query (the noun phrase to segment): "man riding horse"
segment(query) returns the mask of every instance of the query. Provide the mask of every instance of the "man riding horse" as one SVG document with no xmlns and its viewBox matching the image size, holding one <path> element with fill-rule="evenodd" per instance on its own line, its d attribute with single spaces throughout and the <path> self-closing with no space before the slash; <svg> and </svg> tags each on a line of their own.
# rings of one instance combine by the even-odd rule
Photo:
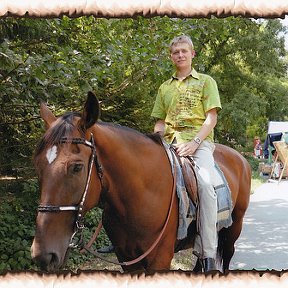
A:
<svg viewBox="0 0 288 288">
<path fill-rule="evenodd" d="M 151 115 L 157 119 L 153 130 L 163 136 L 166 142 L 174 144 L 176 151 L 179 156 L 192 156 L 199 168 L 198 184 L 200 208 L 200 224 L 199 228 L 200 236 L 197 241 L 201 243 L 202 251 L 200 256 L 203 260 L 204 272 L 216 270 L 215 262 L 217 247 L 217 232 L 216 228 L 217 214 L 217 197 L 214 187 L 215 183 L 216 171 L 214 163 L 213 152 L 215 148 L 213 141 L 214 135 L 213 130 L 217 122 L 217 111 L 221 109 L 221 105 L 217 85 L 214 79 L 207 75 L 196 72 L 192 65 L 192 61 L 195 56 L 192 40 L 186 35 L 174 38 L 170 45 L 170 58 L 175 66 L 176 70 L 172 77 L 161 85 L 158 92 L 152 113 Z"/>
<path fill-rule="evenodd" d="M 160 133 L 168 143 L 173 144 L 179 156 L 192 156 L 196 163 L 198 178 L 198 220 L 197 225 L 199 233 L 195 232 L 195 220 L 188 226 L 187 233 L 179 233 L 180 219 L 183 210 L 177 202 L 178 190 L 174 176 L 178 166 L 174 165 L 172 170 L 166 143 L 161 142 L 155 135 L 149 137 L 132 129 L 99 121 L 100 103 L 93 93 L 89 91 L 82 113 L 68 112 L 59 117 L 55 116 L 45 103 L 41 103 L 40 114 L 46 125 L 46 131 L 35 150 L 34 161 L 40 184 L 40 203 L 37 214 L 35 235 L 31 249 L 31 257 L 43 270 L 54 271 L 65 264 L 70 248 L 75 246 L 73 239 L 76 232 L 82 231 L 83 217 L 88 211 L 99 204 L 101 198 L 104 202 L 102 223 L 112 244 L 119 263 L 124 271 L 157 271 L 170 269 L 174 253 L 194 246 L 194 253 L 199 257 L 193 271 L 210 271 L 216 269 L 215 261 L 217 248 L 217 263 L 222 271 L 227 271 L 235 250 L 234 244 L 241 232 L 244 215 L 249 203 L 251 179 L 251 169 L 246 159 L 239 153 L 233 149 L 220 144 L 213 145 L 213 130 L 217 121 L 217 112 L 221 107 L 216 83 L 211 77 L 196 72 L 192 67 L 192 60 L 195 55 L 191 39 L 185 35 L 173 39 L 170 48 L 171 58 L 176 67 L 176 72 L 173 77 L 160 86 L 152 114 L 157 120 L 154 131 Z M 228 193 L 233 204 L 232 221 L 216 223 L 217 218 L 224 220 L 223 208 L 217 215 L 217 200 L 214 188 L 219 191 L 219 176 L 214 167 L 214 158 L 226 179 L 230 189 L 221 189 Z M 185 217 L 195 218 L 184 212 Z"/>
</svg>

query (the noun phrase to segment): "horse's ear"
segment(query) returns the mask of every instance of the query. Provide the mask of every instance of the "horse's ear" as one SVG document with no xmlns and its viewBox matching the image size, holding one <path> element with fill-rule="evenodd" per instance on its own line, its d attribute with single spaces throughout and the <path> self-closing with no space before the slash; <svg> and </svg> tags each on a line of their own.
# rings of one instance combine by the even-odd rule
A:
<svg viewBox="0 0 288 288">
<path fill-rule="evenodd" d="M 44 101 L 41 101 L 40 106 L 40 115 L 43 120 L 44 120 L 46 129 L 48 129 L 51 125 L 57 119 L 48 107 Z"/>
<path fill-rule="evenodd" d="M 86 101 L 80 122 L 80 126 L 81 126 L 84 131 L 94 125 L 100 116 L 100 106 L 99 102 L 97 98 L 93 92 L 88 92 L 87 100 Z"/>
</svg>

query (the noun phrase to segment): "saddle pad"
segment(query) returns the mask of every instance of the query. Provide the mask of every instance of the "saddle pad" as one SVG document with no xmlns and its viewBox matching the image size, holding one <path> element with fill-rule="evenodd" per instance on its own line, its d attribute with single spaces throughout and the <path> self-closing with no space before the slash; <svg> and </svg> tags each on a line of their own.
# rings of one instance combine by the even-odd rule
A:
<svg viewBox="0 0 288 288">
<path fill-rule="evenodd" d="M 176 183 L 177 196 L 179 201 L 179 222 L 177 234 L 177 239 L 180 240 L 186 238 L 189 225 L 194 219 L 196 221 L 197 209 L 194 203 L 190 198 L 187 192 L 185 185 L 184 177 L 182 171 L 182 166 L 178 158 L 174 153 L 174 150 L 170 148 L 167 143 L 163 142 L 166 152 L 170 161 L 172 172 L 173 174 L 173 168 L 176 164 L 176 175 L 174 175 Z M 218 213 L 217 220 L 217 229 L 218 231 L 225 227 L 229 227 L 232 223 L 232 219 L 231 215 L 232 207 L 230 190 L 227 182 L 224 175 L 219 166 L 215 163 L 216 168 L 221 177 L 223 181 L 223 184 L 216 187 L 214 187 L 216 191 L 217 195 Z"/>
<path fill-rule="evenodd" d="M 215 163 L 215 167 L 221 177 L 224 183 L 213 188 L 215 189 L 217 196 L 218 211 L 217 220 L 217 229 L 218 231 L 222 229 L 222 228 L 226 228 L 230 226 L 232 223 L 232 207 L 231 192 L 229 186 L 223 173 L 219 166 Z"/>
</svg>

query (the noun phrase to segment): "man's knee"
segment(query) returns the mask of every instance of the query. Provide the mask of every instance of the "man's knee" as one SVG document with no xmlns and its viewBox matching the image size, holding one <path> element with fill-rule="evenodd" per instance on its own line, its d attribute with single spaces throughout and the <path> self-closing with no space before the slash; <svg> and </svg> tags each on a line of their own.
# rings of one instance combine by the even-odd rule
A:
<svg viewBox="0 0 288 288">
<path fill-rule="evenodd" d="M 211 185 L 211 177 L 209 172 L 208 169 L 201 167 L 200 167 L 198 171 L 199 177 L 198 181 L 200 185 L 205 186 Z"/>
</svg>

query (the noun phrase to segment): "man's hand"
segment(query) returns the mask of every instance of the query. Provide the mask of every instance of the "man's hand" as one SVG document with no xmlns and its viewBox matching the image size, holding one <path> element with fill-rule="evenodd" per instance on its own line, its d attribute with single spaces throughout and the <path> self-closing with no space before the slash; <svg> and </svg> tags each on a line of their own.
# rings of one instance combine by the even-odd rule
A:
<svg viewBox="0 0 288 288">
<path fill-rule="evenodd" d="M 188 156 L 192 156 L 195 152 L 199 146 L 194 140 L 188 142 L 179 144 L 175 144 L 177 154 L 181 157 Z"/>
<path fill-rule="evenodd" d="M 163 137 L 165 132 L 165 121 L 163 120 L 158 120 L 155 124 L 154 129 L 154 133 L 158 133 L 159 134 Z"/>
<path fill-rule="evenodd" d="M 206 138 L 213 129 L 215 126 L 217 122 L 217 109 L 213 108 L 206 113 L 206 119 L 203 124 L 199 132 L 197 133 L 196 138 L 204 139 L 206 139 Z M 199 145 L 195 140 L 191 140 L 191 141 L 184 143 L 175 145 L 176 149 L 176 153 L 177 152 L 179 156 L 192 156 L 195 152 L 199 146 Z"/>
</svg>

